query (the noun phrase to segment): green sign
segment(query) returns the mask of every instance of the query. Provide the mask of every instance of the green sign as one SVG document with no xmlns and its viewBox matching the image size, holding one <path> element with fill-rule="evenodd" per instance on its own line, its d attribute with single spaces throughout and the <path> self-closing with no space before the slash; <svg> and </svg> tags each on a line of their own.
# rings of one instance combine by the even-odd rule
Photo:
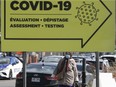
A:
<svg viewBox="0 0 116 87">
<path fill-rule="evenodd" d="M 1 4 L 2 10 L 2 28 L 1 26 L 2 32 L 2 47 L 1 45 L 2 51 L 83 51 L 87 52 L 96 51 L 114 51 L 115 45 L 115 0 L 2 0 Z"/>
</svg>

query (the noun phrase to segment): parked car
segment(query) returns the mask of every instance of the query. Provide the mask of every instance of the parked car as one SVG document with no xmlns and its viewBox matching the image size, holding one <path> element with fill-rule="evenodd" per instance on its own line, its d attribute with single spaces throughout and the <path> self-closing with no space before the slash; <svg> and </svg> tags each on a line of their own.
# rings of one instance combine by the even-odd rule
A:
<svg viewBox="0 0 116 87">
<path fill-rule="evenodd" d="M 115 62 L 116 62 L 116 55 L 103 55 L 99 57 L 101 58 L 99 59 L 107 59 L 108 60 L 110 65 L 112 66 L 112 63 Z"/>
<path fill-rule="evenodd" d="M 109 65 L 110 67 L 108 60 L 107 59 L 103 60 L 104 59 L 99 59 L 99 70 L 100 72 L 104 72 L 104 63 L 108 69 Z M 88 60 L 90 59 L 86 60 L 86 63 L 94 67 L 95 70 L 96 67 L 96 60 L 93 59 L 92 61 L 92 59 Z"/>
<path fill-rule="evenodd" d="M 58 87 L 58 85 L 57 78 L 52 77 L 50 76 L 54 73 L 53 72 L 55 69 L 58 63 L 55 63 L 51 62 L 53 63 L 47 62 L 45 62 L 44 65 L 41 63 L 32 63 L 28 65 L 26 69 L 27 79 L 27 87 Z M 21 72 L 17 75 L 15 87 L 23 87 L 23 72 Z M 78 72 L 79 74 L 77 75 L 83 75 L 81 74 L 82 70 L 82 64 L 78 63 L 77 64 Z M 87 77 L 87 81 L 89 82 L 91 78 L 90 79 L 90 74 L 91 76 L 93 75 L 88 72 L 90 71 L 87 71 L 86 75 L 89 75 L 85 77 Z M 82 82 L 81 80 L 83 79 L 80 79 L 79 83 L 81 86 Z M 87 63 L 87 67 L 89 66 Z M 89 69 L 88 67 L 87 69 Z"/>
<path fill-rule="evenodd" d="M 44 65 L 40 63 L 32 63 L 28 65 L 26 69 L 27 77 L 27 87 L 48 87 L 46 86 L 50 87 L 48 86 L 52 87 L 56 87 L 55 86 L 57 87 L 57 83 L 57 79 L 52 77 L 51 76 L 57 65 L 57 63 L 44 63 Z M 21 72 L 17 75 L 15 87 L 23 87 L 23 72 Z"/>
<path fill-rule="evenodd" d="M 7 56 L 5 57 L 0 57 L 0 78 L 8 78 L 9 79 L 16 78 L 16 75 L 21 71 L 23 66 L 21 61 L 19 60 L 17 59 L 19 58 Z"/>
<path fill-rule="evenodd" d="M 64 58 L 64 56 L 53 55 L 51 56 L 47 56 L 43 57 L 41 61 L 39 62 L 52 62 L 55 63 L 53 62 L 58 63 L 61 58 Z"/>
</svg>

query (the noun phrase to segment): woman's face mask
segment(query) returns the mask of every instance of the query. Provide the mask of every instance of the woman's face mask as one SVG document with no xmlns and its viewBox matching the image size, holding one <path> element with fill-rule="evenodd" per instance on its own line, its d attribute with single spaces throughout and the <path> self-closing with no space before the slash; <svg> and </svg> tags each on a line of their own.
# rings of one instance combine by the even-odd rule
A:
<svg viewBox="0 0 116 87">
<path fill-rule="evenodd" d="M 71 56 L 67 54 L 65 57 L 65 58 L 69 59 L 70 57 Z"/>
</svg>

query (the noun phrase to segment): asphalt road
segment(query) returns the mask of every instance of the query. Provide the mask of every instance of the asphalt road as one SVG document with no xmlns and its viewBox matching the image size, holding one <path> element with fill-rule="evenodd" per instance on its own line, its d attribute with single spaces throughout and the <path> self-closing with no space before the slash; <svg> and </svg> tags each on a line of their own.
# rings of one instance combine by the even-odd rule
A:
<svg viewBox="0 0 116 87">
<path fill-rule="evenodd" d="M 15 79 L 11 80 L 0 80 L 0 87 L 15 87 Z"/>
</svg>

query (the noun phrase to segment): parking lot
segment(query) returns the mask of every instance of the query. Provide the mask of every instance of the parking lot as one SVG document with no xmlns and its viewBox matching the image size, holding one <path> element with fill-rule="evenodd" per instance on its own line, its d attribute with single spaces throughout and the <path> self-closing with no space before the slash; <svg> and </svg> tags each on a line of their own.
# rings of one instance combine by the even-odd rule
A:
<svg viewBox="0 0 116 87">
<path fill-rule="evenodd" d="M 11 80 L 0 80 L 0 87 L 15 87 L 15 79 Z"/>
<path fill-rule="evenodd" d="M 41 85 L 42 85 L 42 83 L 42 82 L 46 82 L 47 83 L 43 83 L 43 84 L 47 84 L 52 80 L 57 80 L 54 78 L 50 78 L 51 75 L 54 70 L 54 66 L 55 68 L 57 64 L 60 59 L 64 58 L 64 56 L 62 55 L 46 55 L 41 58 L 41 60 L 37 61 L 32 61 L 28 62 L 27 60 L 28 71 L 27 76 L 28 81 L 27 79 L 27 84 L 34 85 L 31 83 L 37 83 Z M 80 85 L 82 85 L 82 71 L 83 59 L 86 59 L 87 66 L 86 69 L 87 69 L 86 72 L 86 82 L 89 86 L 87 87 L 92 87 L 92 83 L 94 78 L 93 73 L 96 77 L 95 73 L 97 72 L 94 71 L 95 69 L 96 60 L 95 62 L 95 55 L 94 57 L 90 55 L 91 56 L 82 55 L 82 54 L 78 56 L 79 55 L 74 54 L 73 57 L 77 63 L 77 67 L 78 71 Z M 6 75 L 7 81 L 6 79 L 4 80 L 0 80 L 0 87 L 15 87 L 15 84 L 16 84 L 18 85 L 16 87 L 22 87 L 23 83 L 22 84 L 21 80 L 23 81 L 22 73 L 20 73 L 16 79 L 7 80 L 10 78 L 8 76 L 8 79 Z M 100 65 L 101 66 L 99 71 L 102 72 L 102 62 L 104 65 L 104 63 L 106 64 L 102 58 L 99 59 Z M 4 57 L 4 62 L 1 61 L 1 70 L 5 70 L 7 69 L 3 69 L 5 68 L 5 64 L 4 64 L 4 68 L 2 63 L 6 63 L 5 60 L 6 59 L 8 58 Z M 109 70 L 113 69 L 111 70 L 115 71 L 113 70 L 116 70 L 116 68 L 114 67 L 110 68 L 107 72 L 113 72 Z M 16 62 L 16 64 L 15 64 L 11 62 L 12 67 L 17 66 L 15 65 L 19 63 L 20 62 Z M 9 68 L 13 71 L 17 71 L 13 69 L 15 68 Z M 34 67 L 31 65 L 29 64 L 34 63 Z M 30 58 L 29 56 L 30 60 L 32 58 L 34 58 L 33 55 Z M 116 77 L 114 72 L 113 74 L 114 78 Z M 91 67 L 91 63 L 92 65 L 94 67 Z M 34 74 L 30 73 L 32 72 L 36 74 Z M 37 64 L 37 69 L 36 67 Z M 22 59 L 21 61 L 23 61 Z M 39 62 L 39 66 L 38 64 Z M 14 57 L 13 58 L 14 60 Z M 32 77 L 29 77 L 30 76 Z M 17 80 L 17 83 L 16 82 Z"/>
</svg>

